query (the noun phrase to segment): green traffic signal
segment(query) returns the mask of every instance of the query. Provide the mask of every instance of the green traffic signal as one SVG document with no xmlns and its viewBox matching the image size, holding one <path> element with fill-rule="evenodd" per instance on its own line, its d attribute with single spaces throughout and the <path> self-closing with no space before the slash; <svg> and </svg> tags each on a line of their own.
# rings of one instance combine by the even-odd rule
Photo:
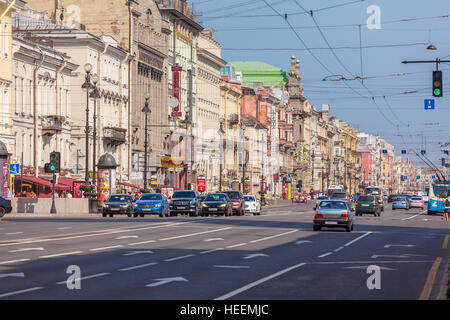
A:
<svg viewBox="0 0 450 320">
<path fill-rule="evenodd" d="M 437 96 L 439 96 L 441 93 L 440 89 L 435 89 L 434 91 L 434 95 Z"/>
<path fill-rule="evenodd" d="M 52 171 L 55 171 L 56 167 L 53 165 L 51 165 L 50 168 Z"/>
</svg>

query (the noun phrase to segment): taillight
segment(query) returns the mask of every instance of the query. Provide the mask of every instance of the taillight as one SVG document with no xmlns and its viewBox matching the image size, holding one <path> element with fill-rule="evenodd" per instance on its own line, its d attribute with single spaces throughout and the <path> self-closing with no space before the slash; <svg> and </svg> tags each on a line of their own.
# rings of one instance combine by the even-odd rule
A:
<svg viewBox="0 0 450 320">
<path fill-rule="evenodd" d="M 378 205 L 377 204 L 374 200 L 373 205 L 374 207 Z"/>
<path fill-rule="evenodd" d="M 348 213 L 347 212 L 343 214 L 342 213 L 340 217 L 343 218 L 348 218 Z"/>
<path fill-rule="evenodd" d="M 344 200 L 347 202 L 350 200 L 347 198 Z"/>
<path fill-rule="evenodd" d="M 356 206 L 358 206 L 358 202 L 356 202 Z"/>
<path fill-rule="evenodd" d="M 323 218 L 323 215 L 319 213 L 315 213 L 315 218 Z"/>
</svg>

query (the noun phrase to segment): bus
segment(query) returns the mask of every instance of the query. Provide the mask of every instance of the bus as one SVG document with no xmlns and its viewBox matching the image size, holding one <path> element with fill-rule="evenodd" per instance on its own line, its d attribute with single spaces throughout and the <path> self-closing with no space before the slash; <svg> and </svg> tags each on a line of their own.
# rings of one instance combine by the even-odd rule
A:
<svg viewBox="0 0 450 320">
<path fill-rule="evenodd" d="M 449 195 L 450 189 L 450 183 L 438 183 L 432 184 L 429 193 L 429 198 L 427 210 L 427 215 L 431 215 L 439 213 L 444 213 L 445 209 L 444 203 L 444 199 Z"/>
<path fill-rule="evenodd" d="M 333 185 L 329 186 L 327 190 L 327 194 L 330 195 L 335 192 L 344 192 L 345 190 L 344 186 L 342 185 Z"/>
<path fill-rule="evenodd" d="M 378 195 L 382 196 L 382 192 L 380 187 L 378 186 L 367 186 L 365 189 L 365 194 Z"/>
</svg>

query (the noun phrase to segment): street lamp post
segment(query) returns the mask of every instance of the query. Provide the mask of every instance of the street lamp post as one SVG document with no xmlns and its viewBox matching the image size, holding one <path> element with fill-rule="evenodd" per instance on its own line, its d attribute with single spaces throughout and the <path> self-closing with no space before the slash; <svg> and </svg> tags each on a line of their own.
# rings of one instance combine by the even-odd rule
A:
<svg viewBox="0 0 450 320">
<path fill-rule="evenodd" d="M 220 142 L 220 151 L 219 178 L 219 190 L 221 193 L 222 189 L 222 182 L 223 160 L 223 136 L 224 132 L 223 128 L 224 118 L 220 118 L 219 120 L 220 126 L 218 132 L 219 135 L 221 139 Z"/>
<path fill-rule="evenodd" d="M 320 163 L 322 179 L 321 188 L 322 193 L 323 195 L 325 191 L 324 188 L 324 169 L 325 165 L 324 162 L 322 162 Z"/>
<path fill-rule="evenodd" d="M 148 92 L 145 97 L 145 104 L 143 110 L 141 111 L 145 113 L 145 131 L 144 152 L 144 190 L 148 189 L 147 188 L 147 171 L 148 145 L 148 115 L 151 111 L 148 105 L 148 102 L 150 95 Z"/>
<path fill-rule="evenodd" d="M 92 97 L 94 101 L 93 128 L 93 179 L 93 184 L 95 187 L 96 183 L 96 157 L 97 125 L 96 126 L 97 113 L 96 102 L 101 96 L 97 86 L 97 84 L 99 80 L 99 76 L 96 74 L 92 75 L 93 90 L 90 95 L 91 99 Z"/>
<path fill-rule="evenodd" d="M 89 91 L 94 87 L 91 83 L 91 76 L 92 66 L 90 63 L 86 63 L 84 67 L 86 73 L 85 77 L 85 81 L 81 88 L 85 91 L 86 91 L 86 117 L 85 136 L 86 144 L 85 167 L 85 181 L 87 185 L 89 182 L 89 130 L 90 132 L 89 125 Z"/>
</svg>

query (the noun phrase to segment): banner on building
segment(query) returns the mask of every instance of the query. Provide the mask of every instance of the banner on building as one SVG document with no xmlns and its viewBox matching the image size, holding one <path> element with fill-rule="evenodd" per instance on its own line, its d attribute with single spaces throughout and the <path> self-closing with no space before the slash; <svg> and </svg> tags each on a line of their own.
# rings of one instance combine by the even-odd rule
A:
<svg viewBox="0 0 450 320">
<path fill-rule="evenodd" d="M 197 180 L 197 187 L 199 192 L 205 192 L 206 190 L 206 181 L 205 177 L 199 177 Z"/>
<path fill-rule="evenodd" d="M 180 117 L 181 115 L 180 106 L 181 96 L 180 92 L 181 88 L 181 75 L 182 67 L 177 65 L 176 66 L 172 66 L 172 96 L 178 100 L 178 106 L 174 107 L 172 110 L 171 116 L 174 117 Z"/>
<path fill-rule="evenodd" d="M 168 156 L 166 157 L 161 157 L 161 164 L 163 168 L 184 168 L 185 164 L 184 163 L 184 158 L 168 157 Z"/>
</svg>

